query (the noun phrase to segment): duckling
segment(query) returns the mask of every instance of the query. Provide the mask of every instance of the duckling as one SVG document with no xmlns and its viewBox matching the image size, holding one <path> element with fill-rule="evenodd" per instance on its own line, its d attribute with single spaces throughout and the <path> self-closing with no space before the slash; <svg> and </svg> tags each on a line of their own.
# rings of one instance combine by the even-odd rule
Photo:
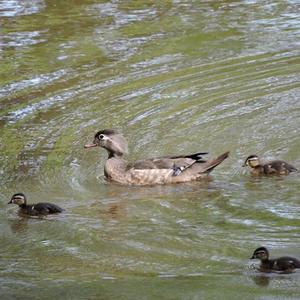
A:
<svg viewBox="0 0 300 300">
<path fill-rule="evenodd" d="M 298 259 L 291 257 L 286 256 L 277 258 L 275 259 L 269 259 L 269 251 L 264 247 L 258 247 L 254 252 L 251 258 L 249 259 L 260 259 L 261 263 L 260 268 L 261 271 L 279 271 L 290 272 L 297 268 L 300 268 L 300 262 Z"/>
<path fill-rule="evenodd" d="M 251 155 L 247 157 L 243 166 L 247 166 L 251 167 L 251 170 L 252 174 L 257 175 L 286 175 L 290 173 L 290 172 L 294 172 L 298 171 L 295 167 L 282 160 L 276 160 L 264 163 L 263 162 L 262 164 L 257 155 Z"/>
<path fill-rule="evenodd" d="M 126 140 L 122 134 L 112 129 L 106 129 L 97 132 L 94 137 L 93 144 L 86 144 L 84 148 L 90 148 L 99 146 L 107 150 L 108 154 L 108 158 L 104 167 L 104 174 L 107 179 L 121 184 L 132 185 L 149 185 L 186 182 L 200 179 L 206 176 L 218 165 L 228 157 L 229 152 L 224 153 L 218 157 L 207 161 L 201 157 L 208 152 L 201 152 L 187 155 L 169 156 L 139 160 L 133 163 L 128 163 L 122 156 L 128 152 L 128 145 Z"/>
<path fill-rule="evenodd" d="M 21 193 L 17 193 L 12 196 L 10 202 L 9 200 L 8 204 L 16 204 L 19 206 L 20 210 L 21 213 L 34 216 L 52 214 L 56 213 L 60 213 L 64 210 L 63 209 L 56 205 L 51 203 L 43 203 L 31 204 L 27 204 L 27 200 L 25 194 Z"/>
</svg>

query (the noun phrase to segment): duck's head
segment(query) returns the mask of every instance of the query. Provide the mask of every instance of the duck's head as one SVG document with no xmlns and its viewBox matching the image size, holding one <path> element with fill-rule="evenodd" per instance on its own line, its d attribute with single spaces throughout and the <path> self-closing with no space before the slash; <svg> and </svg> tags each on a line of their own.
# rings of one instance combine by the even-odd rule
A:
<svg viewBox="0 0 300 300">
<path fill-rule="evenodd" d="M 247 157 L 245 161 L 243 166 L 249 166 L 253 168 L 258 167 L 256 166 L 260 165 L 260 161 L 257 155 L 251 155 Z"/>
<path fill-rule="evenodd" d="M 90 148 L 98 146 L 103 148 L 107 150 L 108 151 L 110 155 L 114 155 L 121 156 L 129 151 L 128 150 L 128 145 L 126 140 L 123 135 L 114 130 L 110 129 L 106 129 L 97 132 L 94 137 L 94 140 L 92 144 L 87 144 L 83 147 L 88 148 Z"/>
<path fill-rule="evenodd" d="M 269 253 L 267 249 L 268 248 L 262 247 L 260 247 L 256 249 L 253 254 L 251 258 L 249 259 L 254 259 L 267 260 L 269 257 Z"/>
<path fill-rule="evenodd" d="M 17 193 L 13 195 L 8 203 L 9 204 L 16 204 L 20 206 L 26 204 L 26 198 L 25 194 L 21 193 Z"/>
</svg>

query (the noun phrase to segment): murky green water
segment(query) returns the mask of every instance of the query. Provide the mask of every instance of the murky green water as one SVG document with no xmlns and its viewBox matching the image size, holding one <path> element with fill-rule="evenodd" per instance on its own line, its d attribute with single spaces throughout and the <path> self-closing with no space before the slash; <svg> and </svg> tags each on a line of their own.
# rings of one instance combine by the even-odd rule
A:
<svg viewBox="0 0 300 300">
<path fill-rule="evenodd" d="M 298 1 L 91 1 L 0 0 L 0 97 L 0 156 L 1 212 L 0 287 L 1 299 L 152 299 L 267 299 L 298 299 L 300 295 L 300 273 L 286 274 L 260 274 L 248 259 L 256 247 L 264 245 L 270 248 L 272 257 L 283 254 L 300 257 L 300 221 L 299 174 L 281 178 L 252 178 L 241 166 L 246 156 L 256 153 L 267 159 L 280 158 L 300 167 L 299 140 L 300 114 L 300 60 L 299 55 L 300 13 Z M 213 181 L 169 186 L 145 187 L 129 187 L 106 183 L 103 177 L 103 165 L 107 154 L 99 149 L 85 151 L 82 146 L 90 141 L 97 130 L 111 127 L 120 129 L 128 138 L 130 146 L 129 160 L 161 155 L 208 151 L 214 156 L 230 149 L 231 157 L 213 171 Z M 65 213 L 42 220 L 18 216 L 16 208 L 6 204 L 12 194 L 19 191 L 26 193 L 30 202 L 49 201 L 66 208 Z"/>
</svg>

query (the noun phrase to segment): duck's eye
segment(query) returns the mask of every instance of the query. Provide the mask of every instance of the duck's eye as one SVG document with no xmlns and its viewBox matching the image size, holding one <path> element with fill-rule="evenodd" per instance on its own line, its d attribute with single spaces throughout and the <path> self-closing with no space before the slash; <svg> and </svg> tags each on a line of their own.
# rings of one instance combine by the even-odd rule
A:
<svg viewBox="0 0 300 300">
<path fill-rule="evenodd" d="M 104 135 L 102 134 L 100 134 L 99 137 L 100 140 L 104 139 Z"/>
</svg>

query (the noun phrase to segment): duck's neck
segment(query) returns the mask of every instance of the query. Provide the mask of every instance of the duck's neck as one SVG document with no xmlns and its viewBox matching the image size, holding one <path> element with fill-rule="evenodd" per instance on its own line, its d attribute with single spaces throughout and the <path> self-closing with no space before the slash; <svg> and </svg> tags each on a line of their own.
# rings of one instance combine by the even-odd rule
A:
<svg viewBox="0 0 300 300">
<path fill-rule="evenodd" d="M 108 158 L 105 164 L 104 171 L 106 177 L 115 181 L 116 181 L 120 182 L 124 176 L 124 175 L 126 171 L 127 163 L 122 157 L 123 156 L 112 152 L 109 152 Z"/>
<path fill-rule="evenodd" d="M 121 159 L 122 157 L 122 155 L 118 155 L 114 152 L 108 151 L 108 159 L 113 158 L 117 158 Z"/>
<path fill-rule="evenodd" d="M 264 264 L 268 264 L 269 263 L 269 259 L 267 258 L 263 258 L 265 259 L 261 259 L 261 263 Z"/>
</svg>

